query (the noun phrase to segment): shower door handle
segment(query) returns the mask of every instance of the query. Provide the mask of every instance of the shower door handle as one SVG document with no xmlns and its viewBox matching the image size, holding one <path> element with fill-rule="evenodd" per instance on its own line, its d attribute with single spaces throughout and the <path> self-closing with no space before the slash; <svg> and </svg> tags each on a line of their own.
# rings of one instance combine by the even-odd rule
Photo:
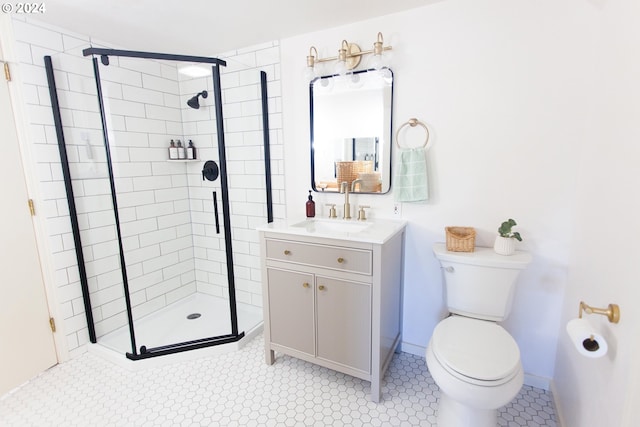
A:
<svg viewBox="0 0 640 427">
<path fill-rule="evenodd" d="M 214 190 L 213 193 L 213 201 L 214 215 L 216 231 L 216 234 L 220 234 L 220 230 L 219 219 L 217 201 L 217 194 Z"/>
</svg>

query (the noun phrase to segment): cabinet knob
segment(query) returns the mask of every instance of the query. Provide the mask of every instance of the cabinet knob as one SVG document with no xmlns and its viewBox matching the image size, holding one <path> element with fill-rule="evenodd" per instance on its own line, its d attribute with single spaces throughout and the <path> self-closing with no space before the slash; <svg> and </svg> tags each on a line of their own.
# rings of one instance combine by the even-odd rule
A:
<svg viewBox="0 0 640 427">
<path fill-rule="evenodd" d="M 290 255 L 291 253 L 291 251 L 289 250 L 284 250 L 284 255 Z"/>
<path fill-rule="evenodd" d="M 301 285 L 305 288 L 309 288 L 310 286 L 310 284 L 306 282 Z"/>
<path fill-rule="evenodd" d="M 343 263 L 345 261 L 344 258 L 340 257 L 337 259 L 338 264 L 339 263 Z"/>
<path fill-rule="evenodd" d="M 323 291 L 327 288 L 323 285 L 319 285 L 318 288 L 320 291 Z"/>
</svg>

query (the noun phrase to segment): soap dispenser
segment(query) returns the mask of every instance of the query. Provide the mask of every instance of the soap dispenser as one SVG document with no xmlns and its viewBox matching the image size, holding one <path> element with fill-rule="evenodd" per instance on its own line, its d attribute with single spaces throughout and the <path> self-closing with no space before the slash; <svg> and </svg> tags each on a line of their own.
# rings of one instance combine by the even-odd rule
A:
<svg viewBox="0 0 640 427">
<path fill-rule="evenodd" d="M 196 159 L 196 149 L 194 145 L 193 144 L 192 140 L 189 140 L 188 146 L 186 150 L 187 154 L 187 156 L 186 154 L 187 159 L 192 160 Z"/>
<path fill-rule="evenodd" d="M 315 217 L 315 202 L 314 202 L 312 197 L 311 190 L 309 190 L 309 193 L 308 200 L 306 203 L 306 217 L 311 218 Z"/>
<path fill-rule="evenodd" d="M 170 141 L 169 152 L 169 159 L 173 160 L 178 159 L 178 153 L 177 148 L 173 139 Z"/>
<path fill-rule="evenodd" d="M 181 160 L 186 158 L 186 153 L 181 141 L 179 140 L 177 140 L 177 149 L 178 159 L 180 159 Z"/>
</svg>

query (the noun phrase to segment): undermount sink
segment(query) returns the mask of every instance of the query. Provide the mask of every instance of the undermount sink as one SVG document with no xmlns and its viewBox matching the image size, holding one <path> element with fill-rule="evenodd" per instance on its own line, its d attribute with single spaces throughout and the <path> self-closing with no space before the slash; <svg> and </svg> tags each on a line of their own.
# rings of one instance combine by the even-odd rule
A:
<svg viewBox="0 0 640 427">
<path fill-rule="evenodd" d="M 336 220 L 308 219 L 291 225 L 292 227 L 303 228 L 308 232 L 327 233 L 358 233 L 363 231 L 372 226 L 372 223 L 365 222 L 361 222 L 354 220 L 350 221 Z"/>
</svg>

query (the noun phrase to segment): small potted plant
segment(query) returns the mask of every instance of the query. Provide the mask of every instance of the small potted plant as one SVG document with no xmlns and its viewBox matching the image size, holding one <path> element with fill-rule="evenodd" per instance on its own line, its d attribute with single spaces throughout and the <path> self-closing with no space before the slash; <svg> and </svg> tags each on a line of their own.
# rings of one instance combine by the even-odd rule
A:
<svg viewBox="0 0 640 427">
<path fill-rule="evenodd" d="M 515 251 L 515 240 L 522 241 L 522 238 L 519 232 L 513 232 L 512 229 L 517 223 L 514 219 L 509 219 L 502 223 L 498 230 L 499 235 L 496 238 L 494 245 L 494 251 L 499 254 L 504 255 L 512 255 Z"/>
</svg>

